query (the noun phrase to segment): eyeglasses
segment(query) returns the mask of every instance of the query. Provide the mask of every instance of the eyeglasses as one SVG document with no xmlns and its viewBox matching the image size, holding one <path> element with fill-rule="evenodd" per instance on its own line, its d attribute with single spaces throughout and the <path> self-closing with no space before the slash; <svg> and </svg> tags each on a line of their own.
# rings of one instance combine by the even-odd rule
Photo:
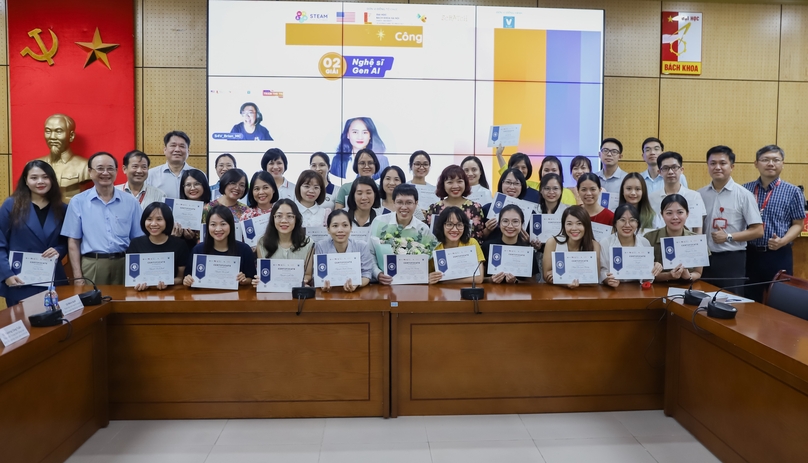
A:
<svg viewBox="0 0 808 463">
<path fill-rule="evenodd" d="M 457 230 L 464 230 L 464 224 L 462 223 L 451 223 L 447 222 L 444 224 L 444 228 L 448 230 L 456 229 Z"/>
<path fill-rule="evenodd" d="M 295 220 L 295 218 L 294 214 L 285 214 L 287 215 L 281 214 L 275 214 L 273 217 L 275 221 L 281 221 L 285 218 L 287 221 L 291 221 Z"/>
<path fill-rule="evenodd" d="M 542 190 L 543 191 L 551 193 L 556 193 L 562 190 L 558 187 L 543 187 Z"/>
<path fill-rule="evenodd" d="M 424 163 L 416 162 L 412 164 L 413 167 L 418 168 L 427 168 L 431 165 L 428 163 Z"/>
<path fill-rule="evenodd" d="M 358 165 L 360 167 L 372 167 L 376 165 L 371 161 L 361 161 L 363 162 L 359 162 Z"/>
<path fill-rule="evenodd" d="M 185 183 L 184 188 L 191 188 L 189 189 L 198 188 L 202 186 L 202 184 L 200 183 Z"/>
<path fill-rule="evenodd" d="M 113 173 L 118 169 L 114 167 L 109 167 L 107 168 L 94 168 L 92 169 L 99 173 Z"/>
<path fill-rule="evenodd" d="M 620 154 L 620 150 L 616 149 L 601 148 L 600 153 L 604 155 L 616 156 Z"/>
<path fill-rule="evenodd" d="M 627 220 L 623 218 L 621 218 L 616 221 L 618 225 L 624 225 L 627 223 L 633 225 L 638 225 L 638 220 L 634 218 L 631 218 Z"/>
<path fill-rule="evenodd" d="M 676 172 L 680 170 L 682 166 L 676 165 L 673 165 L 669 166 L 664 166 L 660 168 L 660 171 L 664 173 L 671 172 Z"/>
<path fill-rule="evenodd" d="M 504 186 L 513 187 L 521 186 L 521 182 L 505 181 L 503 183 Z"/>
<path fill-rule="evenodd" d="M 399 207 L 411 207 L 415 206 L 416 202 L 414 201 L 395 201 L 395 203 L 394 204 Z"/>
<path fill-rule="evenodd" d="M 521 227 L 522 222 L 518 219 L 508 220 L 510 219 L 503 219 L 500 221 L 500 225 L 506 227 L 512 226 L 517 227 Z"/>
<path fill-rule="evenodd" d="M 778 157 L 776 158 L 759 158 L 758 161 L 759 162 L 763 164 L 775 164 L 773 165 L 779 164 L 783 162 L 783 159 L 782 159 Z"/>
</svg>

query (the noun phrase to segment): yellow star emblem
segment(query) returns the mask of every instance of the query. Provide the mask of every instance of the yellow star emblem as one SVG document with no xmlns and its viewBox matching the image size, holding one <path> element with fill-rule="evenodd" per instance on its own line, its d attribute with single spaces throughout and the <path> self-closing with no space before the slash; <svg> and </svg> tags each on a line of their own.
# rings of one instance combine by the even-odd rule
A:
<svg viewBox="0 0 808 463">
<path fill-rule="evenodd" d="M 100 33 L 98 28 L 96 28 L 92 42 L 75 42 L 78 46 L 89 53 L 84 66 L 85 68 L 98 59 L 110 70 L 111 68 L 108 61 L 107 54 L 119 46 L 119 44 L 111 44 L 103 43 L 101 39 Z"/>
<path fill-rule="evenodd" d="M 668 22 L 673 22 L 673 17 L 671 16 L 668 17 Z"/>
<path fill-rule="evenodd" d="M 384 39 L 385 35 L 384 31 L 380 29 L 376 34 L 380 41 L 381 41 Z"/>
</svg>

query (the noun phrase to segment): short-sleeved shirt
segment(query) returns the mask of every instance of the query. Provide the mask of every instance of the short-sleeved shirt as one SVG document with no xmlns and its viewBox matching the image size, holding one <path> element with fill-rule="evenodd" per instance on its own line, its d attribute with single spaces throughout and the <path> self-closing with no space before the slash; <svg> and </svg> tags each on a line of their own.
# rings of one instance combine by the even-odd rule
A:
<svg viewBox="0 0 808 463">
<path fill-rule="evenodd" d="M 664 176 L 659 172 L 656 178 L 651 178 L 648 168 L 646 171 L 642 172 L 642 176 L 645 181 L 647 188 L 649 194 L 657 191 L 661 189 L 664 191 Z M 685 188 L 689 187 L 688 186 L 685 174 L 681 172 L 680 177 L 680 184 Z"/>
<path fill-rule="evenodd" d="M 175 236 L 169 236 L 166 242 L 159 245 L 152 242 L 148 236 L 142 236 L 133 239 L 125 253 L 130 254 L 153 253 L 174 253 L 175 276 L 180 267 L 186 267 L 188 260 L 189 250 L 185 241 Z"/>
<path fill-rule="evenodd" d="M 653 192 L 649 192 L 649 201 L 655 213 L 654 223 L 653 224 L 654 228 L 660 228 L 665 226 L 664 220 L 661 213 L 661 203 L 668 195 L 663 188 Z M 682 184 L 679 190 L 676 194 L 683 196 L 691 205 L 702 198 L 696 198 L 695 196 L 700 194 L 697 191 L 691 190 Z"/>
<path fill-rule="evenodd" d="M 331 213 L 330 209 L 325 208 L 315 203 L 313 206 L 308 208 L 296 201 L 295 202 L 302 217 L 302 224 L 303 228 L 312 227 L 326 226 L 326 218 Z"/>
<path fill-rule="evenodd" d="M 171 171 L 169 165 L 166 163 L 149 169 L 148 176 L 145 184 L 153 186 L 162 190 L 166 198 L 180 199 L 180 182 L 183 172 L 194 168 L 185 163 L 177 176 Z"/>
<path fill-rule="evenodd" d="M 485 255 L 483 252 L 481 247 L 476 239 L 470 238 L 468 242 L 464 243 L 460 242 L 457 247 L 475 246 L 478 262 L 485 262 Z M 434 259 L 429 259 L 429 271 L 430 273 L 435 271 L 434 263 Z M 445 249 L 443 243 L 439 243 L 435 249 L 436 250 L 440 250 Z"/>
<path fill-rule="evenodd" d="M 371 253 L 369 243 L 362 241 L 357 241 L 349 238 L 347 247 L 345 252 L 356 252 L 360 253 L 361 267 L 361 273 L 364 278 L 372 279 L 381 272 L 377 268 Z M 334 244 L 333 239 L 329 238 L 320 241 L 315 244 L 314 254 L 333 254 L 338 253 Z M 351 282 L 357 285 L 362 282 Z"/>
<path fill-rule="evenodd" d="M 593 222 L 605 225 L 612 226 L 614 219 L 614 213 L 607 208 L 603 208 L 603 210 L 599 213 L 594 216 L 590 216 L 590 220 Z"/>
<path fill-rule="evenodd" d="M 139 194 L 133 197 L 138 200 L 143 210 L 150 204 L 154 202 L 164 202 L 165 198 L 165 194 L 158 188 L 145 184 L 144 185 Z M 114 187 L 127 193 L 132 194 L 130 187 L 128 182 Z"/>
<path fill-rule="evenodd" d="M 726 218 L 727 224 L 725 231 L 729 234 L 745 231 L 749 226 L 762 223 L 761 215 L 752 193 L 736 183 L 731 177 L 727 184 L 719 191 L 714 189 L 712 183 L 698 190 L 702 197 L 706 211 L 705 226 L 704 232 L 707 237 L 709 251 L 716 252 L 741 251 L 746 249 L 746 242 L 727 242 L 718 244 L 713 241 L 711 233 L 716 230 L 713 226 L 715 219 Z"/>
<path fill-rule="evenodd" d="M 132 195 L 113 188 L 113 197 L 106 205 L 98 195 L 95 187 L 73 197 L 69 203 L 61 233 L 65 237 L 81 240 L 81 254 L 94 253 L 123 253 L 129 246 L 131 240 L 144 234 L 140 227 L 140 222 L 142 211 L 140 204 Z"/>
<path fill-rule="evenodd" d="M 279 199 L 286 199 L 295 200 L 295 184 L 289 181 L 284 178 L 284 180 L 278 187 L 278 191 Z"/>
<path fill-rule="evenodd" d="M 605 172 L 606 171 L 602 170 L 596 173 L 601 180 L 601 185 L 608 193 L 619 195 L 623 179 L 626 177 L 627 173 L 618 166 L 613 175 L 607 178 Z"/>
<path fill-rule="evenodd" d="M 253 279 L 256 275 L 256 258 L 249 245 L 236 240 L 237 255 L 240 259 L 240 272 L 244 274 L 246 278 Z M 192 250 L 188 258 L 184 273 L 186 276 L 191 274 L 193 267 L 193 256 L 199 254 L 205 254 L 204 249 L 204 243 L 198 243 Z M 225 256 L 232 255 L 227 252 L 223 252 L 212 249 L 207 255 Z"/>
<path fill-rule="evenodd" d="M 778 178 L 769 184 L 767 188 L 762 187 L 761 178 L 755 181 L 744 184 L 744 188 L 751 192 L 761 213 L 761 217 L 764 224 L 764 237 L 750 241 L 753 246 L 767 246 L 769 239 L 775 234 L 779 237 L 784 237 L 792 223 L 797 220 L 803 221 L 805 217 L 804 207 L 805 199 L 801 190 L 795 186 Z M 766 208 L 762 208 L 765 201 Z M 766 201 L 768 195 L 768 203 Z"/>
</svg>

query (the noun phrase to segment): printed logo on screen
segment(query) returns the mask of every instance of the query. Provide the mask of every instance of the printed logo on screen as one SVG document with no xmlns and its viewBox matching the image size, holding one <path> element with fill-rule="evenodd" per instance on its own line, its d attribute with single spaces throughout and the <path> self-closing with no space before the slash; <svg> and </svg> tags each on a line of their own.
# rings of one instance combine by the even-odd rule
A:
<svg viewBox="0 0 808 463">
<path fill-rule="evenodd" d="M 503 28 L 515 28 L 515 17 L 513 16 L 504 16 L 503 19 Z"/>
<path fill-rule="evenodd" d="M 417 14 L 417 20 L 418 18 L 421 22 L 426 23 L 427 21 L 427 17 L 425 15 Z"/>
<path fill-rule="evenodd" d="M 137 263 L 133 263 L 130 265 L 130 269 L 134 272 L 138 271 L 139 267 Z"/>
<path fill-rule="evenodd" d="M 304 11 L 297 11 L 295 18 L 295 20 L 301 23 L 302 23 L 308 20 L 308 16 L 306 12 Z"/>
</svg>

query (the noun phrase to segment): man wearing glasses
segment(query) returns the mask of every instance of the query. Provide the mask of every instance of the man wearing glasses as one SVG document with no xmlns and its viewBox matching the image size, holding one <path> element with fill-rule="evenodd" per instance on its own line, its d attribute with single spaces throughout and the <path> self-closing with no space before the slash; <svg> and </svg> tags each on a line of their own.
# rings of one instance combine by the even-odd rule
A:
<svg viewBox="0 0 808 463">
<path fill-rule="evenodd" d="M 141 207 L 137 199 L 132 195 L 115 188 L 114 183 L 117 174 L 118 162 L 111 154 L 104 152 L 97 152 L 90 157 L 88 163 L 89 176 L 94 183 L 94 187 L 73 197 L 68 206 L 61 234 L 68 238 L 68 255 L 77 287 L 84 284 L 83 277 L 87 277 L 97 284 L 123 285 L 125 270 L 125 252 L 133 238 L 143 235 L 140 225 Z"/>
<path fill-rule="evenodd" d="M 613 195 L 619 195 L 622 182 L 627 173 L 619 168 L 619 162 L 622 158 L 623 145 L 620 141 L 614 138 L 607 138 L 602 141 L 599 154 L 603 169 L 597 173 L 601 180 L 601 186 L 608 192 Z"/>
<path fill-rule="evenodd" d="M 664 145 L 660 139 L 653 137 L 649 137 L 642 142 L 642 156 L 648 167 L 646 171 L 641 174 L 646 183 L 648 194 L 662 189 L 665 183 L 664 176 L 660 174 L 657 161 L 658 156 L 664 152 Z M 688 187 L 687 181 L 684 174 L 682 173 L 679 180 L 684 188 Z"/>
<path fill-rule="evenodd" d="M 750 191 L 754 196 L 764 224 L 764 233 L 762 237 L 747 242 L 746 265 L 747 276 L 750 283 L 762 282 L 771 280 L 779 270 L 785 270 L 789 275 L 793 274 L 792 242 L 801 234 L 805 215 L 804 211 L 805 199 L 801 190 L 795 186 L 782 180 L 780 176 L 784 162 L 784 151 L 776 145 L 768 145 L 757 151 L 755 164 L 761 176 L 755 181 L 744 184 L 744 188 Z M 746 287 L 746 296 L 761 302 L 765 285 Z"/>
<path fill-rule="evenodd" d="M 660 228 L 665 226 L 661 213 L 661 204 L 663 199 L 670 194 L 681 194 L 688 202 L 689 214 L 688 221 L 698 222 L 698 226 L 689 227 L 694 233 L 699 234 L 702 230 L 703 217 L 706 213 L 700 193 L 689 189 L 681 181 L 684 177 L 681 154 L 674 152 L 664 152 L 655 158 L 659 175 L 664 181 L 663 187 L 657 191 L 649 192 L 649 200 L 653 209 L 657 214 L 654 221 L 654 228 Z"/>
</svg>

